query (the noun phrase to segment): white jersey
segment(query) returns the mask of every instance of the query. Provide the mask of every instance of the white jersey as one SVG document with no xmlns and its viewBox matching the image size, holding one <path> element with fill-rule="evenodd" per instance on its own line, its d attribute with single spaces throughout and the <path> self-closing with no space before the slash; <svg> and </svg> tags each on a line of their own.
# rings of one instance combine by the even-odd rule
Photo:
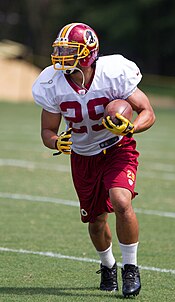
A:
<svg viewBox="0 0 175 302">
<path fill-rule="evenodd" d="M 82 88 L 77 93 L 69 83 L 62 71 L 56 71 L 52 65 L 43 70 L 35 82 L 32 91 L 36 103 L 42 106 L 47 111 L 53 113 L 61 113 L 65 120 L 67 127 L 73 127 L 71 140 L 73 143 L 72 148 L 76 153 L 87 156 L 98 154 L 102 150 L 121 140 L 121 136 L 117 137 L 109 131 L 102 125 L 102 121 L 106 105 L 111 101 L 115 99 L 127 99 L 136 89 L 142 77 L 140 71 L 134 62 L 128 60 L 120 55 L 110 55 L 108 56 L 100 57 L 96 63 L 95 73 L 91 85 L 86 93 Z"/>
</svg>

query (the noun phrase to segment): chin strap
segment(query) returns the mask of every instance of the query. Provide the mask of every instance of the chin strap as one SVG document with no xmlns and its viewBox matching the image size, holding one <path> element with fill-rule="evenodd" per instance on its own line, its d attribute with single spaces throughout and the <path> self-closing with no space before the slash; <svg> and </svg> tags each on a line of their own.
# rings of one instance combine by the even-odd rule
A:
<svg viewBox="0 0 175 302">
<path fill-rule="evenodd" d="M 85 77 L 83 72 L 80 68 L 76 67 L 70 69 L 64 70 L 63 69 L 63 73 L 67 75 L 71 74 L 75 71 L 79 71 L 81 73 L 82 77 L 82 85 L 81 83 L 82 88 L 86 90 L 87 92 L 87 90 L 84 84 L 85 82 Z M 70 68 L 70 66 L 66 66 L 64 67 L 69 67 Z"/>
</svg>

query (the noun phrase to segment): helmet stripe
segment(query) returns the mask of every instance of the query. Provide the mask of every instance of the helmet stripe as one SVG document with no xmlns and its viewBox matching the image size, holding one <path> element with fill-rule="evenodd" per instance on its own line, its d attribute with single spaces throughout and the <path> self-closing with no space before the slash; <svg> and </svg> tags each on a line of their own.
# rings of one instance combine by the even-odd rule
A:
<svg viewBox="0 0 175 302">
<path fill-rule="evenodd" d="M 62 29 L 62 30 L 60 34 L 61 39 L 62 38 L 65 38 L 69 33 L 72 28 L 76 25 L 80 23 L 72 23 L 67 25 Z"/>
<path fill-rule="evenodd" d="M 64 27 L 63 28 L 60 34 L 60 37 L 63 38 L 64 38 L 68 29 L 71 25 L 70 23 L 69 25 L 67 25 Z"/>
<path fill-rule="evenodd" d="M 67 38 L 70 32 L 75 26 L 83 24 L 84 23 L 80 23 L 76 22 L 78 23 L 73 23 L 69 24 L 63 28 L 60 34 L 60 37 L 63 38 Z"/>
</svg>

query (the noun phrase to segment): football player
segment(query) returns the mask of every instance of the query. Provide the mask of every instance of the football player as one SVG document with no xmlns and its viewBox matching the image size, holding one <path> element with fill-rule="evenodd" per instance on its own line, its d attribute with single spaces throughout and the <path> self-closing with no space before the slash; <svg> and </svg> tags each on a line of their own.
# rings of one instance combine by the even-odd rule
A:
<svg viewBox="0 0 175 302">
<path fill-rule="evenodd" d="M 155 120 L 155 115 L 147 96 L 137 87 L 142 77 L 139 69 L 135 63 L 118 54 L 103 56 L 99 56 L 99 42 L 96 32 L 88 25 L 81 23 L 72 23 L 63 27 L 59 32 L 53 44 L 53 52 L 51 56 L 52 65 L 43 70 L 33 85 L 33 95 L 36 103 L 42 106 L 41 125 L 41 134 L 44 145 L 49 148 L 58 150 L 58 154 L 63 153 L 71 156 L 71 166 L 73 181 L 80 203 L 81 222 L 88 223 L 88 231 L 93 244 L 101 260 L 100 271 L 101 275 L 100 290 L 113 291 L 118 291 L 117 272 L 117 265 L 113 254 L 111 232 L 107 221 L 109 213 L 114 212 L 116 217 L 116 233 L 122 256 L 122 290 L 124 297 L 138 295 L 141 288 L 140 274 L 137 262 L 137 252 L 139 240 L 139 230 L 137 218 L 132 206 L 132 199 L 136 196 L 135 187 L 139 153 L 136 148 L 135 134 L 145 131 L 152 126 Z M 120 121 L 120 125 L 115 125 L 109 116 L 107 120 L 103 118 L 105 108 L 113 99 L 122 99 L 129 103 L 137 114 L 133 123 L 120 115 L 116 115 Z M 62 116 L 67 126 L 66 131 L 58 135 L 59 129 Z"/>
</svg>

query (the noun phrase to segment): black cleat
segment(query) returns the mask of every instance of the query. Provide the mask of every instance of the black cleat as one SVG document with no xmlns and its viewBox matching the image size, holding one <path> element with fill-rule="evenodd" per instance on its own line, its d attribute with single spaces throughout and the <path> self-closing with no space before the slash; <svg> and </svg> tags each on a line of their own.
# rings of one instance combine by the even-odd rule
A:
<svg viewBox="0 0 175 302">
<path fill-rule="evenodd" d="M 138 267 L 134 265 L 129 264 L 125 264 L 127 265 L 124 265 L 124 270 L 122 267 L 122 275 L 123 285 L 122 290 L 124 297 L 135 296 L 137 296 L 139 293 L 141 288 L 140 275 Z"/>
<path fill-rule="evenodd" d="M 101 264 L 100 270 L 99 270 L 95 273 L 100 274 L 101 272 L 101 277 L 100 290 L 109 291 L 116 291 L 118 290 L 117 275 L 117 264 L 115 263 L 112 268 L 107 268 L 109 267 L 104 266 Z"/>
</svg>

